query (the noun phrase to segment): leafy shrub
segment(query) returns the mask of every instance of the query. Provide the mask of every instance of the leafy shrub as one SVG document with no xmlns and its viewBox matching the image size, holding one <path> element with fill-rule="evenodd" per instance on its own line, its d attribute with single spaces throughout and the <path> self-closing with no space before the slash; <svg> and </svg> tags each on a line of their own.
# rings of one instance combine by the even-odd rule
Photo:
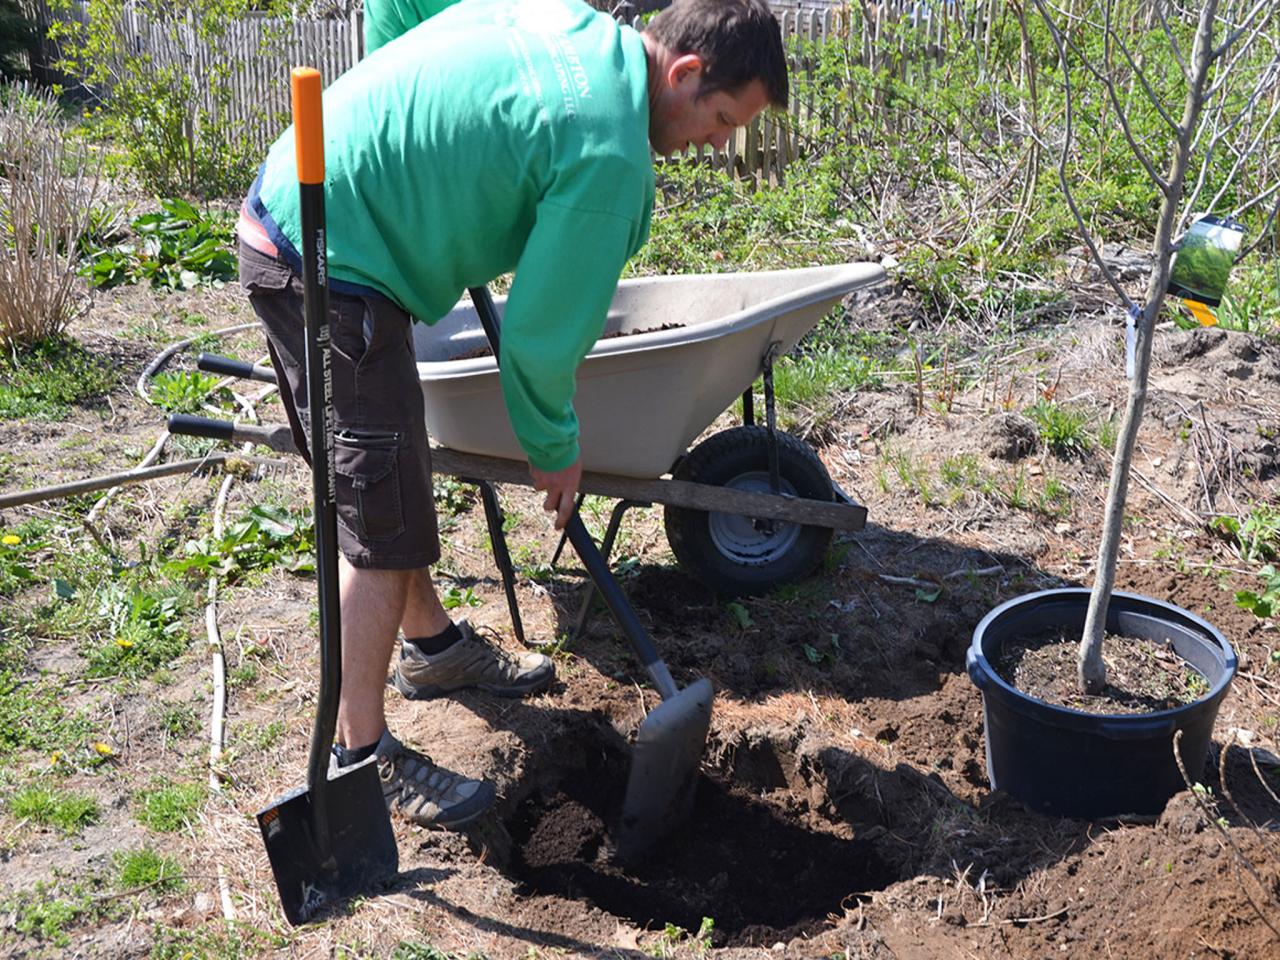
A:
<svg viewBox="0 0 1280 960">
<path fill-rule="evenodd" d="M 99 165 L 69 137 L 55 100 L 49 95 L 34 95 L 11 87 L 0 91 L 0 261 L 0 348 L 27 345 L 58 336 L 71 321 L 88 309 L 89 300 L 77 282 L 77 244 L 89 225 L 89 213 L 100 187 Z"/>
<path fill-rule="evenodd" d="M 58 67 L 93 89 L 111 91 L 93 116 L 100 137 L 112 142 L 145 188 L 159 194 L 182 194 L 206 197 L 235 195 L 247 189 L 259 152 L 224 116 L 232 95 L 229 80 L 232 65 L 215 55 L 226 27 L 249 6 L 241 0 L 185 0 L 177 7 L 153 13 L 151 21 L 157 31 L 186 48 L 204 46 L 215 52 L 210 58 L 182 58 L 178 62 L 157 63 L 143 45 L 135 45 L 133 32 L 121 28 L 127 0 L 88 0 L 81 18 L 64 17 L 49 30 L 64 54 Z M 71 7 L 71 0 L 53 0 L 54 9 Z"/>
<path fill-rule="evenodd" d="M 196 370 L 179 372 L 167 371 L 156 375 L 150 383 L 150 396 L 153 402 L 166 411 L 173 413 L 194 413 L 202 409 L 219 381 L 219 377 Z M 220 390 L 218 399 L 229 398 L 231 392 L 225 387 Z"/>
<path fill-rule="evenodd" d="M 136 238 L 108 247 L 89 250 L 83 270 L 93 287 L 104 288 L 147 281 L 154 287 L 173 289 L 189 289 L 202 285 L 219 285 L 236 276 L 237 262 L 232 250 L 232 226 L 228 218 L 203 214 L 189 202 L 171 198 L 160 200 L 161 210 L 139 216 L 130 223 Z"/>
</svg>

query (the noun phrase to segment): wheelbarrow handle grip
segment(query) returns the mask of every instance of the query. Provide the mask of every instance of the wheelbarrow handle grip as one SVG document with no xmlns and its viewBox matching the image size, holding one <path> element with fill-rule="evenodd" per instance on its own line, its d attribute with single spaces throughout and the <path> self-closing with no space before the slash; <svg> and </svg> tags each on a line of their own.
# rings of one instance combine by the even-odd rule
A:
<svg viewBox="0 0 1280 960">
<path fill-rule="evenodd" d="M 283 424 L 267 425 L 246 424 L 186 414 L 171 414 L 166 422 L 170 434 L 194 436 L 230 442 L 250 442 L 264 445 L 275 451 L 283 453 L 299 453 L 289 427 Z"/>
<path fill-rule="evenodd" d="M 581 519 L 576 507 L 565 528 L 565 532 L 617 622 L 624 632 L 664 701 L 675 697 L 679 691 L 669 671 L 652 642 Z M 500 334 L 496 308 L 487 287 L 473 287 L 469 291 L 496 359 L 499 355 Z"/>
<path fill-rule="evenodd" d="M 239 378 L 274 384 L 278 382 L 275 371 L 271 368 L 216 354 L 201 352 L 197 359 L 197 366 L 200 370 Z"/>
</svg>

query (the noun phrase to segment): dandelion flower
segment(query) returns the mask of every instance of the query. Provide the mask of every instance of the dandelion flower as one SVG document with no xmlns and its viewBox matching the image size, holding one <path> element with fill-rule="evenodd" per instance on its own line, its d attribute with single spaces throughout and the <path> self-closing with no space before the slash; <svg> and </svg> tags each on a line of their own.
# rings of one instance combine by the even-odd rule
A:
<svg viewBox="0 0 1280 960">
<path fill-rule="evenodd" d="M 134 641 L 126 638 L 121 637 L 116 639 L 116 644 L 121 648 L 126 650 L 134 646 Z"/>
<path fill-rule="evenodd" d="M 21 538 L 18 536 L 13 534 L 9 534 L 0 539 L 0 542 L 7 546 L 15 546 L 21 544 Z"/>
<path fill-rule="evenodd" d="M 108 744 L 101 741 L 93 743 L 93 749 L 100 755 L 104 757 L 110 757 L 115 755 L 116 751 Z"/>
</svg>

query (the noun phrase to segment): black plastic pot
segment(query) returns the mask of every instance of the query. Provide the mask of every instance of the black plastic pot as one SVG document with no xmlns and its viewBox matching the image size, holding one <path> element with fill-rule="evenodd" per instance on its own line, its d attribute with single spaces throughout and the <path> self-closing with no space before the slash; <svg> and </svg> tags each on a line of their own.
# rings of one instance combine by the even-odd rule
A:
<svg viewBox="0 0 1280 960">
<path fill-rule="evenodd" d="M 1006 791 L 1034 810 L 1052 815 L 1095 818 L 1127 814 L 1157 814 L 1185 784 L 1173 755 L 1172 738 L 1176 730 L 1183 730 L 1180 749 L 1188 774 L 1193 780 L 1202 774 L 1217 710 L 1237 669 L 1237 657 L 1220 632 L 1202 619 L 1174 605 L 1133 594 L 1113 592 L 1106 625 L 1107 633 L 1161 642 L 1170 641 L 1176 653 L 1205 676 L 1211 689 L 1199 700 L 1174 709 L 1135 715 L 1093 714 L 1049 704 L 1024 694 L 998 676 L 992 666 L 1004 644 L 1055 626 L 1082 631 L 1091 591 L 1083 588 L 1061 588 L 1018 597 L 992 610 L 977 627 L 967 657 L 968 674 L 983 693 L 987 770 L 992 788 Z"/>
</svg>

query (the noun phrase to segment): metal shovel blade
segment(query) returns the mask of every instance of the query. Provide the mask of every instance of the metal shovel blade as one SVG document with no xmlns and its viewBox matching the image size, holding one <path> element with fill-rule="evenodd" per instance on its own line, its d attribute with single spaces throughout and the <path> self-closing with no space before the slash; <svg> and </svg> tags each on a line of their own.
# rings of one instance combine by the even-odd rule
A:
<svg viewBox="0 0 1280 960">
<path fill-rule="evenodd" d="M 367 763 L 313 788 L 302 787 L 290 792 L 256 814 L 286 917 L 292 925 L 306 923 L 331 904 L 368 890 L 397 873 L 398 853 L 375 763 Z M 323 790 L 324 819 L 328 828 L 317 827 L 313 790 Z"/>
<path fill-rule="evenodd" d="M 713 691 L 709 680 L 704 677 L 663 702 L 651 712 L 640 726 L 632 752 L 631 765 L 616 842 L 615 856 L 622 861 L 632 860 L 674 828 L 684 822 L 691 815 L 698 772 L 711 718 Z"/>
</svg>

